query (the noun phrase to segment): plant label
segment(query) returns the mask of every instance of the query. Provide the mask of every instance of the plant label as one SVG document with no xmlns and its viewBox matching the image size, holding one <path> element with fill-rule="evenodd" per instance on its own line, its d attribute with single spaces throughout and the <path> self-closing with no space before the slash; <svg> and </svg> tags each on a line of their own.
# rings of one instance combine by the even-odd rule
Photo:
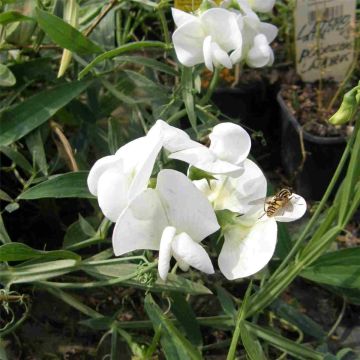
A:
<svg viewBox="0 0 360 360">
<path fill-rule="evenodd" d="M 296 64 L 298 73 L 301 77 L 303 81 L 310 82 L 322 79 L 327 79 L 331 78 L 337 81 L 342 81 L 345 77 L 350 69 L 354 61 L 355 33 L 355 22 L 356 0 L 297 0 L 295 15 Z"/>
</svg>

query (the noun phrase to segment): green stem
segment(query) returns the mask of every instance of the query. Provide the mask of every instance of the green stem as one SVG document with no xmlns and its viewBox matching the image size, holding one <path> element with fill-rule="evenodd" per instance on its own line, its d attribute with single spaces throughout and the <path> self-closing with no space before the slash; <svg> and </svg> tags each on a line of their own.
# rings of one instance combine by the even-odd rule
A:
<svg viewBox="0 0 360 360">
<path fill-rule="evenodd" d="M 200 101 L 200 105 L 203 105 L 208 103 L 212 96 L 214 91 L 215 91 L 219 78 L 220 74 L 220 69 L 216 67 L 213 74 L 211 81 L 207 90 L 204 96 Z"/>
<path fill-rule="evenodd" d="M 171 45 L 171 40 L 168 26 L 165 15 L 164 14 L 162 2 L 160 2 L 160 3 L 157 10 L 163 31 L 165 43 L 169 45 L 170 43 Z"/>
<path fill-rule="evenodd" d="M 122 54 L 126 52 L 136 51 L 145 48 L 161 48 L 165 50 L 169 50 L 170 45 L 162 42 L 156 41 L 140 41 L 138 42 L 134 42 L 123 45 L 115 49 L 106 52 L 98 56 L 92 61 L 81 71 L 79 75 L 79 79 L 83 78 L 92 68 L 101 62 L 107 59 L 113 58 Z"/>
<path fill-rule="evenodd" d="M 293 257 L 298 250 L 301 245 L 306 238 L 310 229 L 314 226 L 323 210 L 343 169 L 351 152 L 352 146 L 355 140 L 355 130 L 348 142 L 340 161 L 331 181 L 327 189 L 314 214 L 297 240 L 293 246 L 291 250 L 276 270 L 271 276 L 268 281 L 268 283 L 272 282 L 277 276 L 285 267 Z"/>
</svg>

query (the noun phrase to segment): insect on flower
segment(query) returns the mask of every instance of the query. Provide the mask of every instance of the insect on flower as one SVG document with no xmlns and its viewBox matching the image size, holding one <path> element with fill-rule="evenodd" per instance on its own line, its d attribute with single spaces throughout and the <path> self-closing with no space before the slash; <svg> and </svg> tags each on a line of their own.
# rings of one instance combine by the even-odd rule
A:
<svg viewBox="0 0 360 360">
<path fill-rule="evenodd" d="M 264 214 L 261 216 L 267 215 L 268 217 L 272 217 L 278 214 L 280 210 L 285 208 L 289 203 L 293 196 L 293 194 L 290 189 L 285 188 L 283 189 L 282 189 L 278 192 L 272 197 L 268 200 L 265 201 L 264 206 Z"/>
</svg>

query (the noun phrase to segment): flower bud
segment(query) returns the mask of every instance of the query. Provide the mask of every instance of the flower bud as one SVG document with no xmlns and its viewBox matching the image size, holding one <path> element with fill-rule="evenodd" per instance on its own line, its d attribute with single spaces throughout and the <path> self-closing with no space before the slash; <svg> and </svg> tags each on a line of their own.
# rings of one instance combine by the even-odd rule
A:
<svg viewBox="0 0 360 360">
<path fill-rule="evenodd" d="M 357 110 L 360 104 L 360 82 L 359 85 L 354 88 L 345 94 L 342 102 L 338 110 L 329 120 L 330 123 L 334 125 L 341 125 L 346 123 L 350 121 Z"/>
</svg>

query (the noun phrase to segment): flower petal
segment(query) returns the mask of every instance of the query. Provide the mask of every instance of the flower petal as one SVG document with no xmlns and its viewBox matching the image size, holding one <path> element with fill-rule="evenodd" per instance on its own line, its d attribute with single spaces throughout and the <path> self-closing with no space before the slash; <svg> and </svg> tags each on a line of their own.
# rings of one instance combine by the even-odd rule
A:
<svg viewBox="0 0 360 360">
<path fill-rule="evenodd" d="M 194 20 L 195 16 L 186 12 L 183 11 L 175 8 L 171 8 L 172 16 L 175 23 L 178 28 L 187 22 Z"/>
<path fill-rule="evenodd" d="M 220 47 L 217 43 L 213 42 L 212 41 L 211 48 L 212 46 L 211 52 L 212 50 L 212 57 L 214 61 L 215 66 L 217 66 L 221 65 L 227 68 L 232 68 L 232 63 L 228 54 L 227 53 L 227 52 L 220 48 Z"/>
<path fill-rule="evenodd" d="M 261 22 L 259 26 L 259 32 L 265 35 L 266 38 L 268 43 L 270 44 L 276 37 L 278 33 L 278 28 L 272 24 L 263 22 Z"/>
<path fill-rule="evenodd" d="M 109 169 L 114 167 L 114 166 L 120 169 L 121 168 L 122 170 L 123 166 L 122 160 L 113 155 L 110 155 L 97 160 L 90 170 L 87 180 L 87 184 L 90 192 L 95 196 L 97 196 L 98 188 L 98 183 L 99 179 L 103 174 L 103 173 Z"/>
<path fill-rule="evenodd" d="M 293 193 L 291 197 L 290 202 L 281 210 L 279 210 L 279 214 L 278 214 L 274 217 L 276 221 L 283 222 L 289 222 L 297 220 L 302 217 L 305 213 L 307 209 L 306 202 L 304 198 L 297 194 Z"/>
<path fill-rule="evenodd" d="M 203 55 L 205 66 L 211 71 L 213 71 L 213 60 L 212 55 L 213 57 L 212 50 L 212 40 L 210 35 L 205 37 L 203 44 Z"/>
<path fill-rule="evenodd" d="M 142 249 L 159 250 L 160 240 L 164 229 L 168 224 L 167 218 L 158 194 L 154 189 L 147 189 L 133 200 L 122 213 L 116 223 L 112 237 L 114 252 L 116 256 L 129 252 Z"/>
<path fill-rule="evenodd" d="M 273 62 L 274 57 L 273 52 L 267 41 L 266 37 L 262 34 L 255 35 L 253 47 L 249 50 L 246 61 L 249 66 L 257 68 L 262 67 L 269 65 Z"/>
<path fill-rule="evenodd" d="M 251 140 L 249 135 L 241 126 L 231 123 L 227 122 L 216 125 L 213 129 L 209 137 L 211 141 L 210 148 L 211 151 L 216 154 L 219 159 L 237 165 L 241 164 L 247 157 L 250 151 L 251 144 Z"/>
<path fill-rule="evenodd" d="M 165 281 L 167 277 L 170 267 L 170 262 L 172 255 L 172 250 L 171 245 L 176 233 L 176 228 L 175 228 L 171 226 L 167 226 L 163 231 L 160 243 L 159 255 L 158 266 L 159 277 Z"/>
<path fill-rule="evenodd" d="M 258 272 L 269 262 L 275 250 L 277 237 L 277 226 L 276 222 L 273 218 L 269 218 L 263 221 L 258 220 L 251 226 L 242 226 L 241 224 L 232 227 L 225 231 L 224 236 L 225 237 L 224 244 L 221 250 L 218 261 L 219 267 L 221 271 L 227 279 L 232 280 L 249 276 Z"/>
<path fill-rule="evenodd" d="M 179 62 L 186 66 L 193 66 L 204 62 L 203 51 L 202 47 L 205 36 L 200 21 L 195 16 L 194 19 L 185 23 L 176 29 L 172 36 L 172 38 L 176 54 Z"/>
<path fill-rule="evenodd" d="M 163 170 L 158 174 L 156 190 L 159 192 L 169 223 L 178 229 L 187 233 L 194 241 L 199 242 L 206 237 L 219 229 L 219 225 L 217 221 L 215 213 L 211 205 L 204 195 L 198 190 L 186 176 L 179 172 L 174 170 Z"/>
<path fill-rule="evenodd" d="M 122 211 L 124 210 L 128 203 L 128 196 L 129 180 L 123 172 L 118 168 L 114 167 L 109 169 L 103 173 L 98 182 L 98 199 L 99 205 L 103 213 L 107 218 L 113 222 L 116 222 Z"/>
<path fill-rule="evenodd" d="M 269 12 L 273 9 L 275 2 L 275 0 L 251 0 L 251 6 L 255 11 L 262 12 Z"/>
<path fill-rule="evenodd" d="M 242 39 L 240 30 L 238 26 L 237 19 L 237 14 L 229 10 L 216 7 L 218 8 L 212 8 L 202 13 L 200 17 L 201 23 L 204 29 L 205 33 L 211 36 L 213 42 L 218 44 L 218 46 L 226 52 L 228 52 L 237 48 L 241 47 L 242 43 Z"/>
<path fill-rule="evenodd" d="M 171 153 L 191 148 L 199 147 L 203 146 L 201 144 L 195 141 L 191 140 L 190 136 L 184 131 L 168 124 L 162 120 L 158 120 L 155 124 L 152 129 L 156 127 L 159 128 L 160 134 L 159 136 L 162 136 L 163 140 L 163 147 Z"/>
<path fill-rule="evenodd" d="M 209 256 L 203 247 L 192 239 L 187 233 L 181 233 L 175 237 L 171 245 L 173 253 L 173 257 L 184 264 L 185 263 L 207 274 L 214 274 L 214 269 Z"/>
<path fill-rule="evenodd" d="M 227 209 L 233 212 L 244 214 L 256 208 L 263 207 L 263 202 L 265 198 L 267 189 L 267 181 L 262 171 L 255 163 L 248 159 L 246 159 L 243 164 L 244 168 L 240 176 L 236 177 L 220 176 L 218 175 L 216 180 L 210 180 L 210 184 L 205 180 L 194 181 L 193 183 L 199 188 L 213 205 L 214 210 L 222 210 Z"/>
</svg>

